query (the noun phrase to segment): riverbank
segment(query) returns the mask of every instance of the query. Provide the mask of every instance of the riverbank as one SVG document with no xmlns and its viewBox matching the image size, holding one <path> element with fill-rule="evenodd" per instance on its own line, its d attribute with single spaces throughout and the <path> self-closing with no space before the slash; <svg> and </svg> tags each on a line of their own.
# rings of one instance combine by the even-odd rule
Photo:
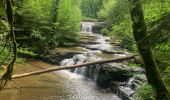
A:
<svg viewBox="0 0 170 100">
<path fill-rule="evenodd" d="M 52 97 L 56 97 L 56 99 L 60 97 L 60 94 L 66 95 L 67 94 L 69 94 L 64 90 L 60 88 L 65 86 L 61 86 L 63 85 L 63 81 L 61 81 L 62 79 L 57 74 L 51 73 L 47 73 L 49 74 L 45 74 L 31 77 L 29 77 L 19 79 L 15 79 L 8 83 L 7 87 L 1 91 L 0 96 L 2 99 L 3 100 L 40 100 L 46 100 L 51 98 Z M 41 61 L 33 60 L 27 60 L 25 64 L 16 64 L 14 68 L 15 68 L 14 71 L 15 74 L 19 74 L 27 72 L 29 72 L 42 69 L 48 68 L 53 66 L 53 65 L 45 63 Z M 57 98 L 56 95 L 59 95 Z M 15 81 L 15 85 L 14 83 Z"/>
<path fill-rule="evenodd" d="M 6 100 L 25 100 L 29 99 L 38 100 L 70 100 L 109 100 L 111 99 L 116 100 L 120 100 L 126 98 L 126 100 L 131 100 L 133 96 L 135 89 L 141 82 L 136 79 L 136 74 L 142 74 L 144 70 L 138 70 L 134 68 L 127 67 L 127 62 L 115 62 L 117 63 L 102 64 L 98 64 L 90 65 L 86 67 L 73 69 L 70 71 L 66 70 L 52 73 L 46 73 L 46 74 L 23 78 L 14 80 L 20 89 L 14 88 L 15 84 L 11 83 L 8 85 L 8 89 L 5 89 L 1 95 Z M 91 29 L 93 24 L 85 23 L 82 26 L 86 27 L 83 29 L 88 32 L 82 34 L 82 38 L 80 42 L 75 47 L 67 48 L 58 48 L 49 50 L 44 53 L 41 57 L 42 60 L 49 63 L 45 63 L 39 60 L 35 59 L 28 59 L 25 64 L 16 64 L 15 71 L 18 74 L 35 71 L 37 70 L 50 68 L 55 66 L 51 64 L 62 66 L 73 65 L 81 64 L 86 62 L 90 62 L 102 59 L 124 57 L 132 55 L 125 50 L 121 48 L 117 45 L 112 45 L 110 42 L 110 38 L 97 34 L 92 33 L 90 29 Z M 19 91 L 24 91 L 23 93 Z M 17 99 L 10 99 L 15 98 Z"/>
<path fill-rule="evenodd" d="M 60 72 L 52 73 L 48 73 L 40 75 L 28 77 L 17 79 L 15 79 L 8 84 L 6 88 L 1 91 L 0 96 L 3 100 L 31 100 L 29 99 L 36 100 L 94 100 L 92 99 L 100 100 L 103 98 L 102 100 L 108 100 L 111 98 L 115 100 L 121 100 L 109 90 L 100 90 L 100 88 L 96 87 L 95 82 L 91 81 L 85 77 L 72 73 L 68 71 L 58 71 Z M 32 59 L 28 59 L 25 64 L 16 64 L 15 67 L 15 74 L 19 74 L 32 71 L 49 68 L 55 66 L 50 64 L 42 62 L 43 61 Z"/>
</svg>

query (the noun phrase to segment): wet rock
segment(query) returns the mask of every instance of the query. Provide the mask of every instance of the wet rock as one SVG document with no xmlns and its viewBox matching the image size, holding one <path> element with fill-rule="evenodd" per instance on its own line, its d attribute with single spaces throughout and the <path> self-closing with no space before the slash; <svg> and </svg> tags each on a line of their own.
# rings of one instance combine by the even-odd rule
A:
<svg viewBox="0 0 170 100">
<path fill-rule="evenodd" d="M 87 45 L 95 44 L 99 44 L 99 42 L 92 41 L 88 41 L 82 40 L 79 42 L 82 44 L 89 44 Z"/>
<path fill-rule="evenodd" d="M 78 50 L 77 51 L 73 49 L 74 50 L 64 49 L 63 48 L 61 49 L 58 48 L 56 49 L 49 50 L 44 53 L 42 57 L 43 60 L 53 64 L 55 64 L 59 65 L 62 60 L 65 59 L 71 58 L 76 54 L 82 54 L 83 52 L 82 50 L 82 52 Z"/>
<path fill-rule="evenodd" d="M 90 65 L 86 68 L 85 72 L 85 76 L 95 81 L 98 74 L 99 68 L 99 66 L 97 65 Z"/>
<path fill-rule="evenodd" d="M 104 26 L 102 25 L 93 25 L 92 32 L 95 33 L 101 33 L 101 31 Z"/>
<path fill-rule="evenodd" d="M 105 39 L 106 42 L 110 42 L 110 37 L 109 39 Z"/>
<path fill-rule="evenodd" d="M 90 46 L 87 46 L 86 49 L 95 50 L 99 50 L 101 49 L 96 46 L 92 46 L 94 45 Z"/>
<path fill-rule="evenodd" d="M 102 23 L 99 22 L 97 23 L 95 23 L 92 27 L 92 32 L 95 33 L 101 33 L 102 27 L 103 29 L 106 24 L 107 23 L 100 22 Z"/>
<path fill-rule="evenodd" d="M 121 99 L 122 97 L 122 100 L 133 100 L 133 97 L 135 93 L 135 89 L 136 89 L 142 85 L 142 83 L 146 82 L 146 76 L 143 74 L 135 74 L 135 75 L 128 80 L 129 81 L 123 82 L 118 82 L 112 81 L 111 86 L 111 90 L 114 92 L 112 93 L 116 93 Z M 140 76 L 140 80 L 139 78 Z"/>
<path fill-rule="evenodd" d="M 123 52 L 116 51 L 110 50 L 102 50 L 101 49 L 102 53 L 111 54 L 126 54 Z"/>
<path fill-rule="evenodd" d="M 86 67 L 78 68 L 76 68 L 74 72 L 85 76 L 95 81 L 97 76 L 98 72 L 99 69 L 97 68 L 99 68 L 98 65 L 99 64 L 93 64 L 95 65 L 90 65 Z M 97 60 L 100 60 L 101 58 L 96 56 L 96 55 L 91 54 L 87 53 L 85 54 L 81 55 L 83 54 L 76 55 L 74 56 L 77 60 L 76 59 L 76 64 L 81 64 L 82 63 L 89 62 Z"/>
<path fill-rule="evenodd" d="M 134 90 L 131 89 L 131 88 L 123 86 L 118 86 L 114 84 L 113 83 L 112 89 L 113 93 L 116 93 L 120 98 L 121 96 L 122 100 L 132 100 L 133 94 L 134 94 Z"/>
<path fill-rule="evenodd" d="M 118 37 L 114 36 L 110 38 L 110 43 L 114 45 L 120 45 L 121 40 L 118 39 Z"/>
<path fill-rule="evenodd" d="M 129 71 L 134 73 L 135 74 L 144 74 L 145 72 L 146 71 L 142 68 L 138 67 L 136 68 L 129 68 Z"/>
<path fill-rule="evenodd" d="M 117 63 L 111 63 L 107 64 L 102 64 L 99 71 L 97 79 L 97 84 L 99 87 L 106 88 L 110 87 L 112 81 L 123 82 L 127 81 L 129 78 L 133 76 L 133 73 L 126 68 L 121 65 L 123 64 Z"/>
</svg>

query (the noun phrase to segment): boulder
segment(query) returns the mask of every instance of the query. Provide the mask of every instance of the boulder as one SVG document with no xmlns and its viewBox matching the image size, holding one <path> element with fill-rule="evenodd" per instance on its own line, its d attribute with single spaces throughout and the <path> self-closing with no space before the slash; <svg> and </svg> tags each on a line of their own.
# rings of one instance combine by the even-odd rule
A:
<svg viewBox="0 0 170 100">
<path fill-rule="evenodd" d="M 109 54 L 124 54 L 126 53 L 118 51 L 108 50 L 102 50 L 101 49 L 102 53 Z"/>
<path fill-rule="evenodd" d="M 73 49 L 72 50 L 68 48 L 55 48 L 57 49 L 52 49 L 45 52 L 42 57 L 43 60 L 53 64 L 55 64 L 59 65 L 62 60 L 65 59 L 71 58 L 76 54 L 82 54 L 83 52 L 83 50 L 81 51 Z"/>
<path fill-rule="evenodd" d="M 96 81 L 98 86 L 103 88 L 107 88 L 110 87 L 112 81 L 120 82 L 124 82 L 128 80 L 129 78 L 133 76 L 133 74 L 130 70 L 129 72 L 129 69 L 121 65 L 123 64 L 120 63 L 111 63 L 107 64 L 102 64 L 98 73 L 98 76 Z"/>
</svg>

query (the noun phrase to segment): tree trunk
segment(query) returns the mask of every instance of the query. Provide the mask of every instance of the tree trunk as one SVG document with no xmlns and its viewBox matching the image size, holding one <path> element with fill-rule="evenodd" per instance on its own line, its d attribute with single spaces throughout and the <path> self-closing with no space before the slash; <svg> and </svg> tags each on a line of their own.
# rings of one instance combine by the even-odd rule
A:
<svg viewBox="0 0 170 100">
<path fill-rule="evenodd" d="M 77 65 L 63 66 L 57 66 L 53 68 L 46 69 L 32 72 L 18 75 L 14 75 L 13 74 L 12 79 L 16 78 L 20 78 L 29 76 L 42 74 L 45 73 L 49 73 L 49 72 L 62 70 L 75 68 L 84 67 L 89 65 L 100 64 L 114 62 L 119 62 L 131 59 L 134 59 L 136 55 L 127 57 L 119 58 L 114 59 L 116 58 L 112 59 L 100 60 L 99 61 L 89 62 Z"/>
<path fill-rule="evenodd" d="M 7 66 L 7 70 L 6 71 L 2 77 L 2 80 L 7 80 L 5 81 L 11 80 L 13 69 L 13 67 L 17 57 L 17 45 L 15 37 L 15 35 L 13 27 L 14 18 L 13 13 L 12 3 L 11 0 L 6 0 L 6 11 L 8 22 L 10 26 L 10 30 L 9 34 L 8 34 L 10 39 L 12 40 L 13 46 L 13 58 L 9 65 Z M 2 83 L 1 84 L 2 86 Z"/>
<path fill-rule="evenodd" d="M 133 33 L 138 49 L 141 56 L 144 62 L 145 66 L 146 74 L 148 82 L 152 87 L 156 94 L 156 100 L 170 100 L 170 96 L 167 88 L 164 82 L 161 77 L 159 70 L 156 64 L 155 60 L 153 56 L 152 50 L 150 46 L 149 39 L 147 33 L 147 28 L 144 19 L 143 11 L 142 7 L 141 0 L 129 0 L 130 6 L 131 19 L 133 24 L 132 26 L 133 28 Z"/>
</svg>

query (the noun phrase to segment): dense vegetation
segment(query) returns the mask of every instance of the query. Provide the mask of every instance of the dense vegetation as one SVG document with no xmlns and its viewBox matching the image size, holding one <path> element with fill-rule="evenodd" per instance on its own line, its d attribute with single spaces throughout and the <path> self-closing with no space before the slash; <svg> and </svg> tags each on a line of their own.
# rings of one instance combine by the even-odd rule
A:
<svg viewBox="0 0 170 100">
<path fill-rule="evenodd" d="M 170 86 L 169 74 L 170 64 L 169 57 L 170 51 L 169 43 L 170 45 L 170 39 L 169 35 L 170 31 L 169 26 L 170 28 L 169 20 L 170 22 L 170 8 L 168 4 L 170 4 L 170 1 L 166 0 L 151 0 L 147 1 L 143 1 L 144 14 L 147 27 L 148 31 L 148 35 L 150 43 L 149 45 L 151 46 L 154 52 L 155 58 L 156 56 L 156 61 L 166 82 L 167 86 Z M 133 37 L 132 33 L 131 20 L 129 12 L 129 8 L 128 3 L 120 0 L 116 0 L 108 1 L 110 0 L 105 0 L 104 3 L 104 8 L 98 12 L 98 17 L 107 19 L 108 26 L 107 27 L 103 29 L 103 34 L 105 34 L 109 36 L 117 36 L 121 41 L 121 46 L 128 49 L 134 51 L 132 52 L 136 52 L 136 46 Z M 153 95 L 144 95 L 144 97 L 138 96 L 137 95 L 137 100 L 141 100 L 154 97 Z M 140 91 L 141 94 L 138 95 L 140 95 L 144 94 L 147 90 L 142 89 L 143 91 L 144 92 Z M 144 88 L 149 87 L 145 85 L 147 87 L 142 87 Z"/>
<path fill-rule="evenodd" d="M 17 52 L 16 47 L 17 46 L 19 55 L 20 54 L 26 54 L 30 56 L 39 56 L 47 50 L 51 48 L 54 48 L 64 46 L 72 46 L 76 44 L 78 42 L 80 34 L 80 23 L 81 17 L 80 4 L 79 0 L 75 1 L 76 0 L 43 0 L 45 1 L 37 0 L 38 1 L 30 0 L 21 0 L 17 1 L 5 0 L 0 0 L 1 4 L 0 5 L 0 38 L 2 42 L 0 42 L 0 65 L 5 64 L 7 65 L 7 69 L 5 74 L 3 75 L 2 79 L 6 80 L 10 80 L 12 74 L 14 62 L 16 61 L 16 56 Z M 17 40 L 17 44 L 16 46 L 16 42 Z M 4 86 L 6 83 L 5 81 Z"/>
<path fill-rule="evenodd" d="M 76 3 L 72 0 L 59 0 L 61 1 L 55 0 L 46 0 L 42 1 L 26 0 L 16 1 L 14 2 L 15 6 L 14 8 L 15 14 L 14 13 L 15 18 L 15 22 L 14 22 L 16 37 L 19 47 L 26 47 L 34 51 L 42 51 L 48 48 L 54 48 L 59 46 L 63 46 L 72 45 L 77 42 L 79 35 L 79 24 L 81 16 L 81 13 L 79 8 L 79 4 L 78 0 Z M 1 35 L 5 34 L 5 30 L 4 29 L 2 33 L 1 31 Z M 3 20 L 1 19 L 2 22 L 4 22 L 4 28 L 5 26 L 5 19 Z M 64 40 L 64 39 L 69 41 L 61 41 Z"/>
<path fill-rule="evenodd" d="M 139 45 L 137 48 L 134 37 L 132 33 L 134 33 L 134 27 L 131 26 L 135 21 L 139 23 L 138 18 L 131 18 L 133 13 L 130 14 L 131 8 L 133 9 L 133 5 L 130 4 L 129 1 L 139 1 L 137 0 L 16 0 L 12 1 L 13 6 L 14 23 L 10 23 L 10 13 L 5 11 L 6 7 L 6 1 L 10 1 L 12 0 L 0 0 L 0 42 L 0 61 L 0 65 L 5 64 L 10 64 L 15 54 L 10 53 L 15 46 L 13 40 L 11 35 L 10 32 L 13 28 L 16 36 L 17 45 L 19 53 L 26 53 L 32 55 L 41 54 L 47 50 L 52 48 L 61 47 L 65 47 L 72 46 L 79 42 L 80 36 L 80 23 L 81 19 L 84 20 L 99 19 L 105 20 L 107 24 L 102 30 L 102 34 L 112 37 L 116 37 L 120 42 L 120 46 L 134 53 L 138 53 Z M 142 0 L 143 7 L 144 19 L 142 23 L 146 23 L 147 28 L 144 32 L 147 38 L 148 43 L 150 43 L 146 45 L 153 50 L 153 54 L 155 58 L 164 81 L 168 87 L 168 90 L 170 90 L 170 30 L 170 0 Z M 137 90 L 136 100 L 152 100 L 155 96 L 155 92 L 152 92 L 150 84 L 145 84 Z M 11 29 L 10 25 L 14 25 Z"/>
<path fill-rule="evenodd" d="M 81 0 L 81 6 L 82 14 L 84 19 L 96 19 L 98 17 L 97 12 L 98 12 L 102 9 L 103 5 L 103 0 Z"/>
<path fill-rule="evenodd" d="M 150 47 L 153 49 L 153 53 L 156 59 L 156 61 L 160 70 L 165 81 L 167 86 L 170 86 L 169 74 L 170 64 L 170 54 L 170 46 L 169 48 L 170 40 L 170 28 L 169 30 L 170 24 L 170 6 L 169 8 L 170 1 L 168 0 L 145 0 L 141 3 L 143 4 L 145 21 L 146 22 L 147 30 L 148 35 L 150 43 Z M 88 9 L 83 12 L 86 17 L 101 19 L 105 19 L 107 23 L 106 27 L 102 29 L 102 34 L 108 36 L 113 37 L 114 40 L 116 36 L 120 41 L 121 39 L 120 46 L 129 50 L 135 53 L 138 52 L 137 49 L 135 41 L 133 37 L 133 32 L 131 19 L 129 5 L 131 6 L 128 1 L 124 0 L 101 0 L 104 1 L 96 6 L 94 3 L 91 3 L 93 10 L 89 10 L 92 12 L 88 13 Z M 151 92 L 152 95 L 144 95 L 144 97 L 138 96 L 137 100 L 139 99 L 150 98 L 154 97 Z M 88 0 L 83 1 L 86 2 L 83 6 L 84 8 L 88 8 L 90 7 L 86 4 Z M 141 95 L 145 93 L 144 89 L 139 89 L 141 94 L 138 95 Z M 148 88 L 149 90 L 149 86 L 145 84 L 144 87 L 140 87 L 143 88 Z M 95 9 L 98 8 L 95 13 L 93 13 L 94 8 Z M 93 2 L 93 1 L 94 0 L 90 1 Z M 102 4 L 104 5 L 100 5 L 100 4 Z M 98 14 L 97 15 L 97 16 L 94 15 Z M 138 20 L 137 17 L 136 20 Z"/>
<path fill-rule="evenodd" d="M 16 2 L 16 13 L 15 15 L 16 19 L 15 26 L 16 26 L 15 30 L 16 32 L 17 40 L 21 47 L 31 47 L 30 49 L 34 51 L 43 51 L 49 48 L 54 48 L 60 46 L 66 46 L 73 45 L 77 42 L 79 35 L 79 26 L 81 15 L 79 7 L 79 3 L 77 0 L 76 4 L 74 0 L 44 0 L 43 2 L 38 0 L 37 1 L 31 0 L 25 0 L 22 2 Z M 63 41 L 63 40 L 67 40 L 68 41 Z"/>
</svg>

